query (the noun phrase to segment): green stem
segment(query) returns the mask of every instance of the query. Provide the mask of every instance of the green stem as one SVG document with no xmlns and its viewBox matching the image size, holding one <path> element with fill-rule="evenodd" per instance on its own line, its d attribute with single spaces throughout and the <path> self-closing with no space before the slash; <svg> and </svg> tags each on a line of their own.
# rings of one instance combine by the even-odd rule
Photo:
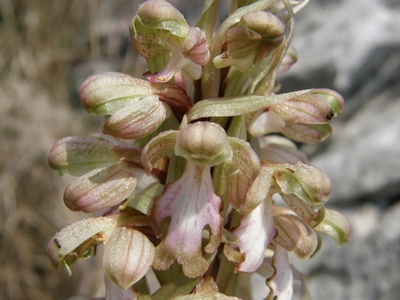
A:
<svg viewBox="0 0 400 300">
<path fill-rule="evenodd" d="M 207 42 L 210 46 L 212 39 L 214 32 L 218 10 L 219 2 L 219 0 L 207 0 L 204 4 L 202 13 L 196 25 L 198 27 L 203 31 L 206 33 L 207 41 Z"/>
<path fill-rule="evenodd" d="M 225 255 L 222 255 L 216 278 L 216 283 L 218 287 L 218 291 L 221 293 L 225 293 L 225 292 L 228 287 L 232 277 L 234 273 L 235 264 L 231 262 L 227 259 Z"/>
</svg>

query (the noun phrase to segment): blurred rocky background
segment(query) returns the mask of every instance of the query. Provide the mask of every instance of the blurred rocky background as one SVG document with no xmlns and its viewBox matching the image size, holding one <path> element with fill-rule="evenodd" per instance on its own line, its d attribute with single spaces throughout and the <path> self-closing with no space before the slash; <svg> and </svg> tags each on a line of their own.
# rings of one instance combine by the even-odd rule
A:
<svg viewBox="0 0 400 300">
<path fill-rule="evenodd" d="M 66 299 L 78 292 L 101 294 L 95 287 L 95 282 L 102 281 L 102 275 L 85 272 L 82 267 L 95 263 L 93 259 L 73 265 L 73 277 L 69 278 L 63 270 L 56 271 L 50 265 L 45 252 L 48 241 L 55 232 L 84 215 L 69 212 L 63 205 L 62 194 L 70 179 L 66 177 L 59 178 L 47 165 L 47 154 L 55 141 L 67 135 L 87 135 L 100 130 L 103 120 L 88 114 L 80 107 L 77 90 L 81 82 L 90 74 L 107 71 L 119 71 L 138 76 L 144 71 L 143 61 L 137 58 L 129 37 L 128 26 L 140 1 L 72 0 L 0 0 L 0 267 L 0 299 Z M 308 277 L 308 285 L 314 300 L 347 299 L 351 300 L 398 299 L 400 292 L 400 201 L 400 144 L 400 0 L 310 0 L 308 6 L 297 14 L 294 44 L 298 51 L 299 61 L 288 73 L 281 77 L 284 91 L 316 87 L 334 88 L 346 98 L 345 113 L 334 121 L 334 136 L 320 145 L 304 145 L 303 150 L 310 156 L 310 162 L 325 171 L 332 180 L 334 192 L 328 206 L 339 210 L 351 220 L 353 232 L 350 242 L 339 249 L 330 238 L 326 240 L 320 252 L 311 260 L 295 263 Z M 181 9 L 189 20 L 199 17 L 202 0 L 188 1 L 170 1 Z"/>
</svg>

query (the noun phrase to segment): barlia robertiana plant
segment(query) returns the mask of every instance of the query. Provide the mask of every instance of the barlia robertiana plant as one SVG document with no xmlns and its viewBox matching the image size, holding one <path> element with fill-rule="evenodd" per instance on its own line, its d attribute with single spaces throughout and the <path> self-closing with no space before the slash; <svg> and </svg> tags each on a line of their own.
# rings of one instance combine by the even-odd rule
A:
<svg viewBox="0 0 400 300">
<path fill-rule="evenodd" d="M 293 294 L 293 280 L 304 278 L 290 263 L 290 253 L 303 260 L 312 256 L 320 246 L 320 234 L 329 235 L 340 245 L 349 239 L 350 229 L 347 219 L 339 213 L 324 207 L 332 189 L 329 178 L 320 170 L 308 164 L 306 156 L 297 148 L 296 143 L 316 143 L 328 138 L 332 131 L 328 122 L 341 113 L 344 103 L 340 94 L 328 89 L 312 89 L 279 94 L 278 75 L 290 69 L 297 59 L 296 52 L 291 43 L 294 25 L 294 15 L 309 1 L 271 0 L 232 0 L 229 17 L 215 30 L 219 0 L 206 0 L 197 27 L 191 27 L 180 12 L 165 0 L 148 0 L 140 6 L 129 27 L 131 38 L 138 53 L 146 59 L 148 70 L 142 79 L 119 73 L 107 73 L 91 76 L 82 83 L 79 92 L 83 107 L 93 115 L 110 115 L 100 134 L 88 137 L 65 137 L 54 144 L 49 156 L 49 165 L 60 173 L 77 177 L 64 192 L 64 202 L 70 210 L 95 214 L 65 227 L 51 238 L 47 251 L 54 267 L 62 265 L 71 273 L 70 265 L 80 258 L 87 258 L 94 254 L 99 243 L 104 245 L 103 260 L 107 299 L 234 299 L 255 297 L 250 284 L 251 276 L 263 276 L 268 289 L 265 299 L 291 299 Z M 160 286 L 152 295 L 145 276 L 151 268 Z"/>
</svg>

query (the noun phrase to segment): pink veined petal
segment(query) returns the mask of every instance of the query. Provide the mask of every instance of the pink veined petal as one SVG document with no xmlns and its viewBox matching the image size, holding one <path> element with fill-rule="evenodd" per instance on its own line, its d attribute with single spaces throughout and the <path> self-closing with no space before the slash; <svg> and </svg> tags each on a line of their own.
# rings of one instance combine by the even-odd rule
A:
<svg viewBox="0 0 400 300">
<path fill-rule="evenodd" d="M 264 252 L 266 248 L 271 242 L 274 234 L 272 208 L 272 198 L 269 197 L 250 213 L 242 217 L 240 222 L 240 226 L 236 228 L 233 232 L 242 242 L 239 244 L 235 244 L 231 247 L 239 247 L 241 253 L 245 253 L 245 258 L 244 262 L 240 263 L 236 270 L 243 272 L 254 272 L 260 267 L 264 259 Z"/>
<path fill-rule="evenodd" d="M 280 300 L 291 300 L 293 295 L 293 274 L 289 264 L 288 254 L 287 251 L 278 245 L 276 245 L 274 255 L 272 260 L 272 264 L 275 269 L 275 274 L 271 278 L 267 280 L 267 285 L 271 288 L 271 292 L 273 292 L 273 296 Z"/>
<path fill-rule="evenodd" d="M 220 214 L 221 199 L 215 194 L 212 183 L 210 171 L 210 167 L 203 165 L 197 165 L 192 162 L 188 161 L 184 173 L 181 178 L 167 187 L 162 196 L 158 199 L 153 207 L 151 218 L 155 222 L 156 232 L 161 233 L 159 225 L 166 217 L 171 217 L 171 221 L 169 227 L 168 232 L 162 244 L 168 251 L 183 267 L 185 275 L 192 277 L 196 277 L 202 275 L 204 264 L 206 262 L 201 259 L 202 251 L 201 247 L 202 241 L 202 232 L 205 226 L 209 225 L 211 230 L 211 235 L 209 244 L 205 247 L 205 251 L 209 253 L 214 252 L 220 243 L 222 230 L 222 218 Z M 200 261 L 203 267 L 198 266 L 194 267 L 193 261 Z"/>
</svg>

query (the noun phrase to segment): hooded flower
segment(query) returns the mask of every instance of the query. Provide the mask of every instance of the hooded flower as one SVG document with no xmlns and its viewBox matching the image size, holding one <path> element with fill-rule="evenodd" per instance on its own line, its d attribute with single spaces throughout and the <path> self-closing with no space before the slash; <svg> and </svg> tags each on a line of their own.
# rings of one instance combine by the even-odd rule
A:
<svg viewBox="0 0 400 300">
<path fill-rule="evenodd" d="M 331 128 L 328 122 L 334 117 L 341 113 L 344 105 L 343 98 L 337 93 L 331 90 L 325 89 L 315 89 L 308 92 L 277 103 L 269 106 L 249 116 L 246 120 L 248 130 L 251 135 L 255 137 L 259 137 L 269 133 L 280 132 L 291 139 L 300 142 L 318 142 L 328 138 L 331 134 Z"/>
<path fill-rule="evenodd" d="M 139 177 L 139 186 L 149 183 L 157 181 L 155 176 L 144 174 L 144 170 L 140 165 L 140 161 L 141 149 L 127 146 L 115 140 L 107 140 L 100 137 L 67 137 L 60 140 L 53 145 L 48 158 L 49 165 L 61 174 L 65 173 L 78 178 L 67 187 L 64 193 L 64 201 L 67 207 L 74 211 L 92 212 L 111 207 L 120 203 L 130 195 L 138 184 Z"/>
<path fill-rule="evenodd" d="M 145 57 L 150 71 L 144 74 L 150 82 L 168 82 L 177 72 L 181 70 L 187 73 L 189 77 L 196 80 L 201 77 L 202 67 L 209 61 L 209 51 L 205 33 L 196 27 L 189 27 L 181 13 L 170 4 L 163 0 L 148 0 L 140 6 L 136 16 L 132 21 L 130 27 L 131 37 L 134 44 L 140 55 Z"/>
<path fill-rule="evenodd" d="M 105 245 L 104 258 L 103 256 L 104 268 L 107 276 L 119 289 L 124 290 L 131 286 L 145 275 L 153 261 L 154 257 L 154 246 L 144 234 L 137 230 L 139 228 L 149 226 L 148 217 L 139 215 L 135 212 L 129 212 L 115 214 L 104 217 L 90 218 L 77 221 L 66 227 L 52 237 L 47 248 L 47 253 L 54 267 L 64 265 L 69 273 L 72 274 L 69 265 L 75 262 L 79 258 L 87 258 L 94 254 L 96 245 L 101 243 Z"/>
<path fill-rule="evenodd" d="M 83 107 L 89 112 L 96 115 L 111 115 L 103 127 L 103 133 L 111 135 L 118 138 L 129 139 L 137 139 L 148 135 L 157 130 L 167 117 L 167 111 L 170 107 L 177 117 L 180 118 L 189 110 L 191 103 L 189 98 L 184 90 L 177 85 L 172 83 L 158 84 L 139 79 L 120 73 L 103 73 L 105 74 L 95 75 L 90 77 L 83 82 L 79 90 L 79 94 Z"/>
<path fill-rule="evenodd" d="M 284 40 L 284 35 L 285 25 L 274 14 L 264 11 L 252 11 L 242 16 L 240 22 L 226 32 L 226 46 L 227 50 L 214 58 L 213 63 L 218 68 L 228 67 L 232 65 L 237 67 L 242 72 L 253 65 L 259 63 L 276 49 Z"/>
<path fill-rule="evenodd" d="M 236 139 L 228 137 L 225 132 L 219 125 L 209 122 L 199 122 L 185 126 L 178 132 L 171 131 L 156 137 L 143 149 L 142 162 L 146 169 L 151 170 L 153 162 L 170 152 L 174 151 L 175 155 L 183 157 L 187 160 L 186 166 L 182 175 L 178 180 L 166 186 L 163 194 L 156 198 L 151 214 L 152 225 L 159 237 L 164 233 L 162 224 L 167 225 L 163 222 L 166 218 L 170 218 L 168 229 L 163 239 L 156 249 L 156 258 L 154 264 L 155 268 L 165 270 L 176 260 L 181 265 L 186 276 L 191 277 L 201 276 L 207 269 L 209 264 L 203 255 L 202 237 L 205 228 L 209 228 L 210 238 L 204 249 L 205 253 L 213 253 L 220 244 L 222 233 L 221 200 L 215 193 L 209 168 L 228 160 L 233 161 L 241 172 L 253 179 L 258 173 L 258 160 L 255 154 L 252 156 L 250 148 Z M 249 155 L 255 162 L 248 159 Z"/>
</svg>

